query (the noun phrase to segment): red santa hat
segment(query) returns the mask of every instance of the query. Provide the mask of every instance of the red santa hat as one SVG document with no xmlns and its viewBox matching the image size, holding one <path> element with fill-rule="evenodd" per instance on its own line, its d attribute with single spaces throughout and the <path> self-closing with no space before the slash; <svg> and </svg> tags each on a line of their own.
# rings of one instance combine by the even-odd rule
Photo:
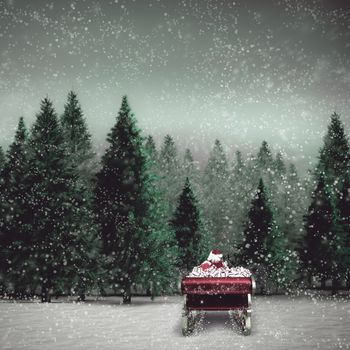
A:
<svg viewBox="0 0 350 350">
<path fill-rule="evenodd" d="M 209 255 L 207 260 L 214 263 L 217 262 L 221 261 L 223 256 L 221 252 L 219 250 L 215 249 L 211 251 Z"/>
</svg>

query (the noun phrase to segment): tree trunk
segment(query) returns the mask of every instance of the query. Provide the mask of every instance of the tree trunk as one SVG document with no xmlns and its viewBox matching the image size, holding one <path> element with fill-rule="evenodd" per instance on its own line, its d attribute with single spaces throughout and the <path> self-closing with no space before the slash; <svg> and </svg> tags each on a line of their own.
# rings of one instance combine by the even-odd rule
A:
<svg viewBox="0 0 350 350">
<path fill-rule="evenodd" d="M 129 284 L 125 286 L 123 294 L 123 304 L 130 304 L 131 302 L 131 285 Z"/>
<path fill-rule="evenodd" d="M 321 277 L 321 288 L 322 290 L 326 289 L 326 278 L 325 277 Z"/>
<path fill-rule="evenodd" d="M 78 297 L 78 301 L 82 301 L 82 302 L 86 300 L 86 295 L 84 293 L 80 293 L 80 295 Z"/>
<path fill-rule="evenodd" d="M 337 294 L 339 285 L 339 280 L 337 278 L 333 278 L 332 281 L 332 295 L 333 295 Z"/>
<path fill-rule="evenodd" d="M 150 283 L 150 291 L 151 299 L 153 302 L 154 298 L 154 283 L 152 280 Z"/>
<path fill-rule="evenodd" d="M 41 302 L 46 302 L 50 303 L 51 301 L 50 289 L 48 281 L 44 281 L 46 282 L 43 282 L 41 290 Z"/>
</svg>

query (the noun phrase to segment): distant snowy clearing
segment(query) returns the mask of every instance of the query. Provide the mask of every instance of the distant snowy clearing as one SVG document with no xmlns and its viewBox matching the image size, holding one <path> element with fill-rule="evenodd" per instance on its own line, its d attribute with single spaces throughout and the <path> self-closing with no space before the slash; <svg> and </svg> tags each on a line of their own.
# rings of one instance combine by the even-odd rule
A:
<svg viewBox="0 0 350 350">
<path fill-rule="evenodd" d="M 253 299 L 253 323 L 252 334 L 246 337 L 240 334 L 239 330 L 232 324 L 227 312 L 215 312 L 207 313 L 194 334 L 186 338 L 182 336 L 180 320 L 182 303 L 182 297 L 158 297 L 153 303 L 149 298 L 134 297 L 130 306 L 120 305 L 121 299 L 117 297 L 109 297 L 99 301 L 89 300 L 84 303 L 63 302 L 59 300 L 49 304 L 26 302 L 0 302 L 0 349 L 31 349 L 35 350 L 60 349 L 112 349 L 116 350 L 133 349 L 192 349 L 252 349 L 256 350 L 269 349 L 350 349 L 350 299 L 342 298 L 325 300 L 306 297 L 291 298 L 283 296 L 264 297 L 258 296 Z"/>
</svg>

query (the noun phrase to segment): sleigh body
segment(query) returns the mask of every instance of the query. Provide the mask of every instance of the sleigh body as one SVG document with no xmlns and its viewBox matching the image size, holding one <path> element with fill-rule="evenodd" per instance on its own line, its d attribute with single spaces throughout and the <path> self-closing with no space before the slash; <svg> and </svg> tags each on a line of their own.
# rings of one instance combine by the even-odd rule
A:
<svg viewBox="0 0 350 350">
<path fill-rule="evenodd" d="M 241 324 L 244 334 L 248 335 L 251 331 L 251 301 L 252 295 L 255 289 L 255 282 L 253 277 L 214 277 L 202 278 L 186 277 L 182 279 L 181 287 L 181 291 L 184 296 L 184 302 L 182 318 L 182 329 L 184 336 L 189 334 L 194 330 L 196 319 L 196 315 L 202 311 L 226 311 L 235 316 L 237 321 Z"/>
</svg>

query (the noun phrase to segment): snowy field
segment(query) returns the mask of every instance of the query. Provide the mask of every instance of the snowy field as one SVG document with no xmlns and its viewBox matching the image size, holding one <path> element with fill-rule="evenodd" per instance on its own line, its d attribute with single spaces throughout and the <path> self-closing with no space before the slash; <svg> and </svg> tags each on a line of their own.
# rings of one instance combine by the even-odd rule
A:
<svg viewBox="0 0 350 350">
<path fill-rule="evenodd" d="M 92 300 L 82 303 L 55 301 L 50 304 L 27 302 L 0 302 L 0 349 L 31 349 L 35 350 L 74 349 L 112 349 L 116 350 L 133 349 L 177 349 L 255 349 L 350 349 L 350 299 L 322 300 L 310 297 L 258 297 L 253 298 L 253 328 L 251 336 L 244 337 L 231 322 L 227 313 L 212 312 L 205 315 L 194 335 L 186 338 L 182 336 L 180 327 L 181 297 L 158 298 L 152 303 L 148 298 L 138 297 L 133 298 L 133 304 L 129 306 L 120 305 L 120 298 L 112 297 L 96 301 Z"/>
</svg>

